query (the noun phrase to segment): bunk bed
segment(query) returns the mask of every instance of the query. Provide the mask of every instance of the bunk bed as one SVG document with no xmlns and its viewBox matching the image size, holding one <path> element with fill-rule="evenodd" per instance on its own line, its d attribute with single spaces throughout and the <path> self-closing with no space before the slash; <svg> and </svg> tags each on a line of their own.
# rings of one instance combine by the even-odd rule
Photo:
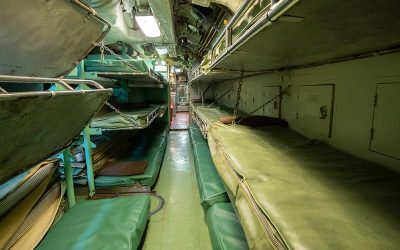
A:
<svg viewBox="0 0 400 250">
<path fill-rule="evenodd" d="M 70 145 L 81 133 L 93 116 L 97 113 L 112 94 L 112 90 L 103 87 L 95 81 L 63 78 L 96 46 L 102 41 L 111 28 L 109 23 L 97 15 L 95 11 L 80 0 L 66 0 L 45 2 L 34 0 L 23 3 L 25 7 L 21 8 L 12 1 L 0 1 L 3 38 L 0 42 L 2 49 L 0 53 L 0 98 L 1 136 L 0 161 L 2 166 L 0 170 L 0 183 L 6 183 L 6 191 L 1 193 L 2 210 L 0 249 L 50 248 L 49 249 L 65 248 L 70 249 L 75 243 L 80 244 L 80 239 L 84 239 L 84 248 L 98 247 L 99 239 L 103 239 L 112 232 L 112 236 L 101 242 L 102 248 L 129 248 L 138 246 L 146 225 L 150 203 L 148 196 L 119 197 L 111 199 L 89 200 L 81 201 L 75 206 L 75 196 L 69 152 Z M 60 180 L 58 171 L 59 159 L 55 157 L 61 150 L 65 173 L 65 181 Z M 87 163 L 88 180 L 90 180 L 91 165 Z M 123 229 L 110 231 L 110 227 Z M 90 140 L 85 140 L 86 145 L 90 144 Z M 46 234 L 46 239 L 40 242 Z M 67 196 L 64 200 L 65 189 Z"/>
<path fill-rule="evenodd" d="M 77 204 L 56 223 L 44 238 L 36 249 L 98 249 L 104 248 L 109 249 L 137 249 L 139 245 L 146 226 L 150 207 L 150 198 L 146 195 L 140 195 L 138 196 L 128 196 L 109 199 L 89 200 L 82 201 Z"/>
<path fill-rule="evenodd" d="M 257 1 L 250 0 L 244 2 L 225 28 L 216 39 L 206 58 L 193 74 L 192 82 L 212 83 L 222 81 L 240 78 L 238 71 L 250 75 L 260 73 L 271 73 L 281 70 L 301 68 L 352 59 L 379 55 L 399 50 L 400 42 L 398 32 L 400 25 L 395 17 L 399 15 L 399 2 L 395 0 L 377 2 L 370 0 L 364 2 L 343 0 L 337 1 L 301 1 L 297 0 Z M 351 10 L 357 10 L 357 15 L 348 15 Z"/>
<path fill-rule="evenodd" d="M 254 127 L 239 125 L 224 125 L 220 123 L 213 123 L 208 135 L 208 142 L 213 160 L 229 195 L 237 211 L 251 249 L 295 249 L 299 248 L 312 249 L 346 249 L 353 248 L 386 249 L 396 248 L 399 243 L 398 235 L 400 222 L 398 211 L 400 190 L 400 174 L 370 162 L 364 161 L 332 148 L 323 142 L 307 139 L 285 127 L 276 126 Z"/>
<path fill-rule="evenodd" d="M 121 130 L 146 129 L 156 118 L 164 116 L 166 105 L 150 105 L 150 107 L 139 109 L 131 109 L 127 110 L 125 109 L 121 111 L 123 116 L 119 113 L 113 111 L 101 114 L 95 117 L 91 120 L 90 127 L 98 131 Z"/>
<path fill-rule="evenodd" d="M 234 113 L 229 110 L 230 109 L 223 108 L 214 103 L 209 104 L 207 103 L 201 104 L 203 103 L 191 103 L 191 105 L 192 115 L 193 119 L 200 129 L 202 133 L 204 138 L 207 138 L 207 134 L 208 130 L 212 123 L 217 121 L 222 117 L 226 116 L 230 116 Z"/>
<path fill-rule="evenodd" d="M 169 130 L 167 125 L 155 124 L 153 126 L 133 136 L 134 145 L 130 146 L 126 153 L 114 160 L 117 161 L 127 161 L 134 162 L 147 161 L 147 166 L 144 172 L 145 173 L 125 176 L 115 176 L 111 175 L 103 176 L 96 176 L 95 181 L 96 186 L 99 187 L 99 192 L 101 192 L 101 188 L 114 187 L 133 186 L 138 184 L 151 187 L 155 184 L 159 173 L 166 148 L 167 142 L 168 130 Z"/>
</svg>

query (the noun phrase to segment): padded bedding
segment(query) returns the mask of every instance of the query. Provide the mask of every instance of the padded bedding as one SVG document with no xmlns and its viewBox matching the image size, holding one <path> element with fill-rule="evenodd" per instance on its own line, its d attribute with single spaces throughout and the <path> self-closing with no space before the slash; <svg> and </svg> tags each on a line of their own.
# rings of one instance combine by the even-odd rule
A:
<svg viewBox="0 0 400 250">
<path fill-rule="evenodd" d="M 163 127 L 153 128 L 149 128 L 142 132 L 136 135 L 133 139 L 135 142 L 132 148 L 128 153 L 121 157 L 121 161 L 140 161 L 147 160 L 148 164 L 144 173 L 142 174 L 127 176 L 97 176 L 95 179 L 95 185 L 99 187 L 122 186 L 131 186 L 137 183 L 148 186 L 153 186 L 157 179 L 165 152 L 167 143 L 168 127 L 164 125 Z"/>
<path fill-rule="evenodd" d="M 244 250 L 248 249 L 246 238 L 239 220 L 233 207 L 231 203 L 219 203 L 214 205 L 207 210 L 207 223 L 210 235 L 213 250 Z"/>
<path fill-rule="evenodd" d="M 110 112 L 94 117 L 91 122 L 90 127 L 95 128 L 100 128 L 104 130 L 128 129 L 145 128 L 152 122 L 153 118 L 157 115 L 159 111 L 166 108 L 163 106 L 154 106 L 146 108 L 140 109 L 123 110 L 122 113 L 134 120 L 138 124 L 135 126 L 131 123 L 122 117 L 122 116 L 115 112 Z"/>
<path fill-rule="evenodd" d="M 189 126 L 189 134 L 191 139 L 192 147 L 194 158 L 197 181 L 199 191 L 200 195 L 201 204 L 205 211 L 214 204 L 222 202 L 229 202 L 229 199 L 227 195 L 223 184 L 216 169 L 212 160 L 206 140 L 202 137 L 199 128 L 194 126 Z"/>
<path fill-rule="evenodd" d="M 236 208 L 251 249 L 396 249 L 400 243 L 400 215 L 399 211 L 400 201 L 400 174 L 370 162 L 364 161 L 332 148 L 321 142 L 310 140 L 288 129 L 275 126 L 255 128 L 238 125 L 230 126 L 214 123 L 208 134 L 208 141 L 213 159 L 219 173 Z"/>
<path fill-rule="evenodd" d="M 227 110 L 217 106 L 216 105 L 204 104 L 204 106 L 200 103 L 192 103 L 193 117 L 195 121 L 200 128 L 204 137 L 206 137 L 207 131 L 209 130 L 209 126 L 214 122 L 219 120 L 220 117 L 228 116 L 232 116 L 233 112 L 231 113 Z"/>
<path fill-rule="evenodd" d="M 80 201 L 53 226 L 36 249 L 55 249 L 59 250 L 66 249 L 137 249 L 139 245 L 147 223 L 148 214 L 150 207 L 150 200 L 149 196 L 126 196 L 111 199 L 89 200 Z"/>
</svg>

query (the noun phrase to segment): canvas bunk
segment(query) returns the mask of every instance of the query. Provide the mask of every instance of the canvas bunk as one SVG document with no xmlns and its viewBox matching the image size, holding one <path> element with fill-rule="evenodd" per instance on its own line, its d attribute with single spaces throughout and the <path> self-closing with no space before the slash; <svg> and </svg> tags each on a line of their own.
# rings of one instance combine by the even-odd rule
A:
<svg viewBox="0 0 400 250">
<path fill-rule="evenodd" d="M 149 196 L 106 198 L 98 201 L 87 200 L 75 206 L 74 186 L 72 180 L 72 171 L 68 155 L 68 147 L 78 137 L 94 115 L 103 105 L 112 93 L 112 89 L 105 89 L 98 83 L 88 80 L 77 80 L 50 77 L 64 77 L 103 39 L 112 26 L 97 15 L 95 11 L 79 0 L 65 0 L 44 2 L 33 0 L 25 3 L 24 8 L 20 8 L 14 1 L 1 1 L 0 6 L 2 13 L 0 19 L 3 23 L 1 45 L 4 49 L 0 51 L 2 62 L 0 66 L 0 114 L 1 120 L 0 180 L 2 187 L 0 201 L 4 210 L 0 224 L 1 239 L 0 249 L 61 248 L 60 240 L 78 241 L 82 238 L 91 239 L 97 234 L 92 229 L 76 222 L 74 217 L 89 225 L 96 224 L 98 231 L 109 229 L 107 221 L 113 220 L 113 213 L 125 214 L 133 210 L 138 211 L 129 216 L 129 220 L 118 220 L 118 226 L 127 230 L 123 232 L 115 232 L 114 236 L 101 245 L 107 249 L 116 245 L 134 249 L 141 237 L 145 228 L 149 209 Z M 53 156 L 63 150 L 65 173 L 65 181 L 60 180 L 56 170 L 60 161 Z M 113 207 L 112 213 L 102 213 L 90 207 L 100 208 Z M 67 228 L 80 234 L 57 234 Z M 96 243 L 88 240 L 85 247 L 92 248 Z M 58 240 L 52 241 L 54 235 L 58 235 Z M 49 230 L 46 239 L 40 242 Z M 63 198 L 67 189 L 67 200 Z M 65 213 L 67 203 L 70 209 Z M 75 37 L 79 33 L 79 40 Z M 80 216 L 75 217 L 74 212 Z"/>
<path fill-rule="evenodd" d="M 299 248 L 316 249 L 336 249 L 357 248 L 386 249 L 394 248 L 399 244 L 398 237 L 400 218 L 397 211 L 399 205 L 400 185 L 400 174 L 370 162 L 364 161 L 332 148 L 324 143 L 308 139 L 284 127 L 275 126 L 259 127 L 252 127 L 240 125 L 225 125 L 215 122 L 210 130 L 208 142 L 213 160 L 229 196 L 237 211 L 251 249 L 295 249 Z"/>
</svg>

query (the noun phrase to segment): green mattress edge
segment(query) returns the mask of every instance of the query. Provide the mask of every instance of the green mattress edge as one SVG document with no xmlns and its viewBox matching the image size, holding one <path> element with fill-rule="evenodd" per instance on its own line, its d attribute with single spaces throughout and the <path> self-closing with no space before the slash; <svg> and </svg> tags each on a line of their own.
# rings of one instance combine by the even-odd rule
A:
<svg viewBox="0 0 400 250">
<path fill-rule="evenodd" d="M 192 144 L 192 148 L 198 187 L 200 195 L 201 204 L 205 211 L 206 210 L 213 205 L 217 203 L 225 202 L 229 202 L 229 199 L 222 182 L 212 160 L 210 152 L 206 140 L 202 137 L 199 129 L 190 125 L 189 132 Z"/>
<path fill-rule="evenodd" d="M 50 230 L 41 242 L 36 249 L 55 249 L 59 250 L 70 249 L 137 249 L 139 245 L 147 224 L 148 214 L 150 207 L 150 196 L 128 196 L 109 199 L 91 200 L 85 200 L 78 203 L 59 220 Z"/>
<path fill-rule="evenodd" d="M 148 186 L 154 186 L 161 168 L 162 163 L 167 144 L 168 128 L 164 126 L 165 127 L 152 128 L 145 131 L 143 133 L 133 138 L 138 140 L 138 142 L 130 153 L 123 156 L 123 160 L 140 161 L 145 159 L 148 160 L 148 165 L 144 173 L 139 175 L 125 176 L 97 176 L 95 179 L 95 185 L 100 187 L 121 186 L 131 186 L 137 183 Z"/>
<path fill-rule="evenodd" d="M 211 240 L 212 246 L 214 250 L 244 250 L 249 249 L 245 235 L 239 220 L 231 203 L 219 203 L 214 205 L 207 210 L 207 223 Z"/>
<path fill-rule="evenodd" d="M 398 244 L 399 221 L 398 209 L 400 189 L 399 174 L 370 162 L 362 160 L 330 147 L 324 143 L 308 139 L 288 129 L 274 126 L 262 128 L 253 128 L 239 125 L 229 126 L 214 123 L 208 137 L 213 159 L 234 202 L 251 248 L 258 249 L 272 249 L 272 245 L 290 249 L 347 249 L 351 248 L 370 249 L 391 249 Z"/>
</svg>

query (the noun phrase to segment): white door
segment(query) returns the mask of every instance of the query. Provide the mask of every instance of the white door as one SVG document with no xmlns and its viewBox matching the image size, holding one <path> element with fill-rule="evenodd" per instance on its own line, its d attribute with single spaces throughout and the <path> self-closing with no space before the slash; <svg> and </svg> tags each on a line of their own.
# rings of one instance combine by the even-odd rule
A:
<svg viewBox="0 0 400 250">
<path fill-rule="evenodd" d="M 370 149 L 376 152 L 395 158 L 400 159 L 400 83 L 390 83 L 388 84 L 377 84 L 377 90 L 376 94 L 374 116 L 372 130 Z"/>
<path fill-rule="evenodd" d="M 333 110 L 333 103 L 334 85 L 307 85 L 305 86 L 299 86 L 298 97 L 298 103 L 297 122 L 298 126 L 316 134 L 329 138 L 331 135 L 331 126 Z"/>
</svg>

